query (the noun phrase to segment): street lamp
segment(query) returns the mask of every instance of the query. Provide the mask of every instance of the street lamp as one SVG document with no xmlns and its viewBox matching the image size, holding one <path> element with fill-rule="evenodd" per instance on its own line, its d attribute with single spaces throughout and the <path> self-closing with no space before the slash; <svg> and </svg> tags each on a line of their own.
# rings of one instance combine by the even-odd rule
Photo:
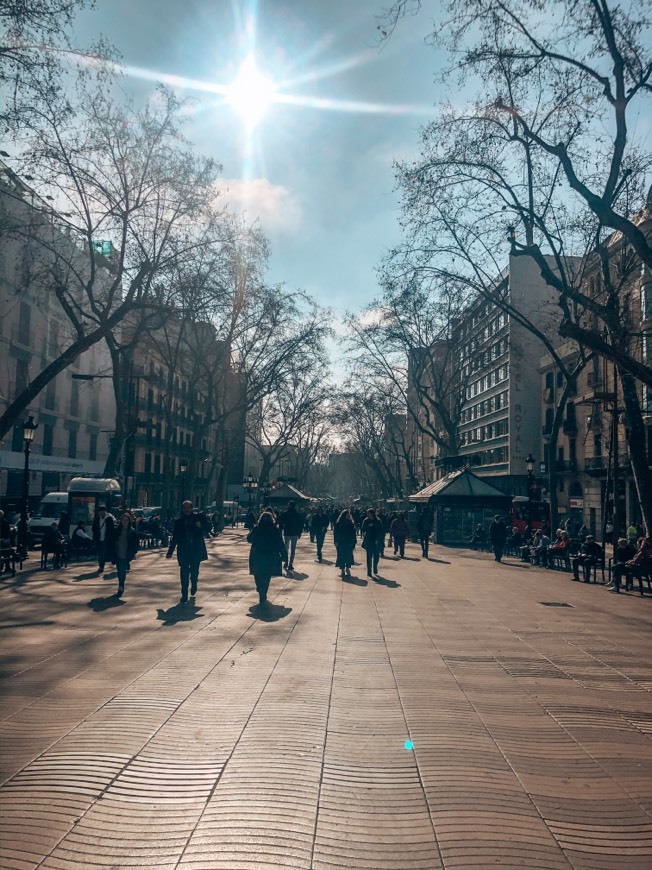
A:
<svg viewBox="0 0 652 870">
<path fill-rule="evenodd" d="M 182 502 L 185 498 L 186 482 L 186 475 L 188 468 L 188 463 L 186 459 L 182 459 L 179 466 L 182 480 L 182 490 L 181 494 Z"/>
<path fill-rule="evenodd" d="M 26 555 L 28 546 L 28 518 L 29 496 L 29 460 L 31 445 L 34 439 L 35 432 L 39 424 L 34 422 L 33 416 L 30 416 L 23 424 L 24 452 L 24 462 L 22 502 L 22 506 L 19 539 L 19 544 Z"/>
<path fill-rule="evenodd" d="M 258 481 L 249 473 L 243 481 L 243 486 L 248 492 L 248 510 L 251 511 L 252 506 L 252 502 L 253 492 L 258 486 Z"/>
<path fill-rule="evenodd" d="M 533 472 L 536 461 L 533 457 L 531 453 L 529 453 L 525 461 L 528 475 L 528 523 L 531 533 L 532 529 L 532 486 Z"/>
</svg>

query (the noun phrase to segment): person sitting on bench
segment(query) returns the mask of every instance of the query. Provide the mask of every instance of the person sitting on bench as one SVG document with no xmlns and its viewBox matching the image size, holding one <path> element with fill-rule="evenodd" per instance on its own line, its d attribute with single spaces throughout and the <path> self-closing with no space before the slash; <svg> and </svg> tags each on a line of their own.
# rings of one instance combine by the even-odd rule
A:
<svg viewBox="0 0 652 870">
<path fill-rule="evenodd" d="M 49 554 L 53 554 L 53 569 L 59 569 L 63 550 L 62 547 L 62 536 L 58 530 L 58 524 L 55 519 L 51 524 L 44 532 L 41 545 L 41 567 L 47 571 L 47 563 Z"/>
<path fill-rule="evenodd" d="M 626 589 L 631 588 L 631 578 L 629 574 L 627 564 L 636 556 L 636 549 L 634 545 L 628 542 L 627 538 L 619 538 L 617 544 L 612 565 L 612 572 L 611 591 L 615 593 L 619 593 L 623 574 L 626 574 Z"/>
<path fill-rule="evenodd" d="M 633 585 L 632 578 L 637 578 L 639 582 L 639 591 L 642 597 L 644 595 L 643 586 L 643 577 L 649 577 L 652 567 L 652 537 L 648 535 L 639 539 L 637 552 L 631 560 L 625 564 L 628 578 L 628 585 Z"/>
<path fill-rule="evenodd" d="M 582 566 L 585 583 L 591 583 L 591 573 L 594 568 L 603 557 L 603 551 L 601 545 L 597 543 L 592 535 L 588 535 L 585 539 L 585 543 L 581 546 L 580 553 L 570 558 L 573 572 L 573 581 L 579 581 L 579 566 Z"/>
</svg>

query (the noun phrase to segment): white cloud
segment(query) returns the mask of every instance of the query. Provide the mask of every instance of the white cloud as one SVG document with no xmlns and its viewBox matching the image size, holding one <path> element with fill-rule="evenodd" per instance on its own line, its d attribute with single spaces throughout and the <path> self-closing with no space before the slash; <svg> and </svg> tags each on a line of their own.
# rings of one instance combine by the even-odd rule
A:
<svg viewBox="0 0 652 870">
<path fill-rule="evenodd" d="M 248 180 L 236 179 L 224 179 L 222 189 L 222 194 L 224 199 L 234 211 L 246 214 L 249 220 L 259 219 L 264 230 L 270 233 L 285 234 L 296 232 L 300 228 L 302 217 L 302 210 L 298 199 L 292 191 L 281 185 L 273 185 L 266 177 Z"/>
</svg>

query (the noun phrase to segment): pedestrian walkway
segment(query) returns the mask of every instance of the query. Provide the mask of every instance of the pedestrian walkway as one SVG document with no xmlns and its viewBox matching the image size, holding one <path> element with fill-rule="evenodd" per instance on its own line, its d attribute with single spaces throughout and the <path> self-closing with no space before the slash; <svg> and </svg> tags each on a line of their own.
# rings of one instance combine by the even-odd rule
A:
<svg viewBox="0 0 652 870">
<path fill-rule="evenodd" d="M 121 600 L 111 596 L 118 581 L 98 578 L 78 564 L 59 572 L 24 572 L 2 582 L 3 717 L 0 869 L 5 870 L 93 868 L 154 868 L 158 870 L 355 870 L 435 870 L 439 868 L 551 868 L 652 868 L 652 597 L 611 595 L 602 587 L 571 583 L 569 576 L 507 561 L 498 566 L 491 555 L 433 547 L 430 561 L 417 560 L 418 546 L 408 544 L 406 560 L 382 559 L 378 580 L 368 580 L 360 565 L 344 583 L 335 568 L 331 533 L 320 565 L 306 537 L 299 544 L 294 577 L 273 579 L 268 609 L 258 608 L 244 535 L 233 530 L 211 544 L 195 602 L 180 606 L 176 564 L 157 551 L 139 554 Z"/>
</svg>

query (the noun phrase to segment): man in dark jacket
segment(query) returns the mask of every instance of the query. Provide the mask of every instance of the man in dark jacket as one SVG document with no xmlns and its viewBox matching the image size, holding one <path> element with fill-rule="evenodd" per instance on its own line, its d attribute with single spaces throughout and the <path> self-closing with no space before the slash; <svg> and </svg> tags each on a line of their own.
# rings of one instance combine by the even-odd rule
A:
<svg viewBox="0 0 652 870">
<path fill-rule="evenodd" d="M 112 551 L 114 534 L 115 534 L 115 522 L 112 515 L 108 513 L 106 505 L 100 505 L 98 513 L 93 520 L 92 531 L 93 542 L 96 548 L 98 563 L 98 574 L 103 573 L 107 559 Z"/>
<path fill-rule="evenodd" d="M 193 506 L 191 501 L 187 500 L 182 503 L 182 514 L 174 521 L 171 539 L 166 558 L 170 559 L 176 549 L 180 572 L 181 594 L 180 603 L 184 604 L 188 602 L 188 593 L 190 585 L 190 594 L 195 596 L 197 589 L 200 563 L 208 559 L 204 536 L 207 522 L 201 514 L 193 512 Z"/>
<path fill-rule="evenodd" d="M 322 562 L 322 551 L 326 533 L 329 525 L 329 518 L 324 512 L 323 507 L 319 505 L 316 512 L 311 519 L 310 528 L 311 537 L 315 540 L 317 548 L 317 558 L 318 562 Z"/>
<path fill-rule="evenodd" d="M 286 563 L 284 566 L 287 571 L 293 571 L 293 562 L 296 551 L 297 543 L 304 529 L 304 516 L 296 508 L 295 500 L 291 500 L 286 511 L 279 516 L 279 526 L 283 532 L 285 545 L 288 553 Z"/>
<path fill-rule="evenodd" d="M 428 507 L 423 507 L 420 513 L 417 522 L 417 530 L 422 550 L 422 557 L 428 559 L 430 538 L 433 530 L 433 517 L 432 513 Z"/>
<path fill-rule="evenodd" d="M 603 553 L 601 545 L 596 542 L 593 536 L 587 535 L 578 555 L 572 556 L 570 560 L 573 572 L 573 581 L 579 581 L 579 567 L 582 566 L 583 572 L 584 582 L 591 583 L 591 573 L 594 566 L 602 559 Z"/>
<path fill-rule="evenodd" d="M 496 515 L 489 528 L 489 533 L 496 562 L 501 562 L 507 537 L 507 528 L 505 524 L 502 520 L 499 515 Z"/>
</svg>

